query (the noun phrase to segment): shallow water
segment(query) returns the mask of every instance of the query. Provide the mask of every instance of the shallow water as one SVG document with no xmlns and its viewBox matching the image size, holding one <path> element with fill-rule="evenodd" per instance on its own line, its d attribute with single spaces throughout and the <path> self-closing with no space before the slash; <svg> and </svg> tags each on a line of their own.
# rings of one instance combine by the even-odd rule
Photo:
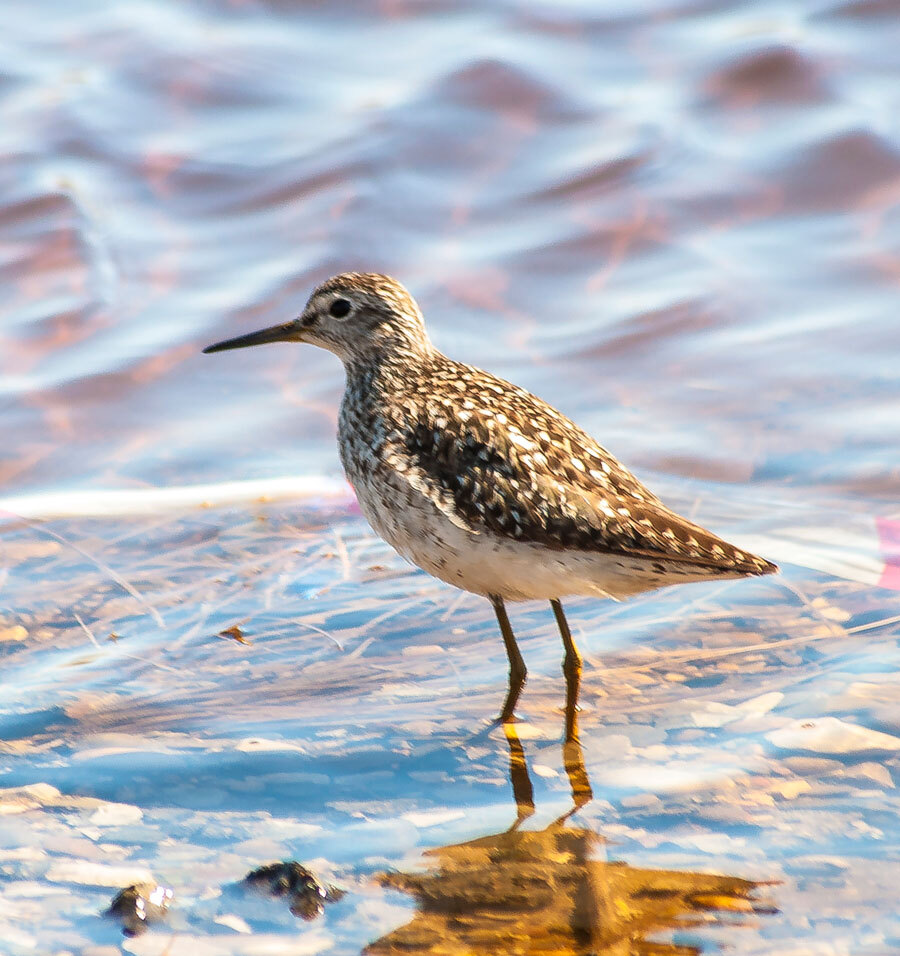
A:
<svg viewBox="0 0 900 956">
<path fill-rule="evenodd" d="M 899 523 L 897 499 L 900 141 L 896 49 L 900 10 L 893 2 L 428 4 L 400 0 L 375 6 L 165 3 L 9 5 L 1 38 L 0 211 L 3 456 L 0 460 L 0 783 L 0 951 L 216 955 L 220 953 L 525 952 L 524 935 L 551 952 L 882 954 L 899 950 L 897 843 Z M 560 648 L 549 608 L 528 604 L 511 609 L 530 674 L 514 736 L 490 725 L 505 692 L 505 656 L 489 606 L 408 568 L 369 532 L 340 483 L 333 433 L 343 374 L 332 356 L 286 345 L 206 358 L 202 345 L 295 316 L 316 281 L 349 267 L 395 273 L 417 296 L 439 348 L 528 386 L 583 424 L 677 507 L 784 564 L 780 578 L 687 587 L 615 605 L 584 599 L 566 605 L 585 659 L 580 756 L 562 747 Z M 245 898 L 233 886 L 254 866 L 293 857 L 348 893 L 306 924 L 281 901 Z M 149 876 L 176 890 L 169 921 L 132 940 L 99 915 L 118 888 Z M 238 624 L 246 644 L 219 634 Z"/>
</svg>

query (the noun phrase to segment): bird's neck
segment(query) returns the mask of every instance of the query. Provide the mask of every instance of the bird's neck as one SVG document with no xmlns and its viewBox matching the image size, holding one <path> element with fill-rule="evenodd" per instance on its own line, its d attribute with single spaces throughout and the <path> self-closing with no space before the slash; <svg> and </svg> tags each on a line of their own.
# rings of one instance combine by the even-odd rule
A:
<svg viewBox="0 0 900 956">
<path fill-rule="evenodd" d="M 439 354 L 428 339 L 413 341 L 395 340 L 367 351 L 365 355 L 359 356 L 353 355 L 344 360 L 348 389 L 352 388 L 360 395 L 371 391 L 388 392 L 403 390 L 405 384 L 418 378 L 433 362 Z"/>
</svg>

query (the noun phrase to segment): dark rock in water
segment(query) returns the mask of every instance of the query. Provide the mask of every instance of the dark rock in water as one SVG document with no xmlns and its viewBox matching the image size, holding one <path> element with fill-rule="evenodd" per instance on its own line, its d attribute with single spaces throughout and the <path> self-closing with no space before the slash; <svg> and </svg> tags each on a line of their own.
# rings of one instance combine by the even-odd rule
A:
<svg viewBox="0 0 900 956">
<path fill-rule="evenodd" d="M 150 924 L 162 921 L 175 894 L 171 888 L 149 882 L 133 884 L 121 890 L 114 898 L 109 908 L 105 911 L 104 915 L 118 920 L 122 925 L 124 935 L 132 937 L 143 934 Z"/>
<path fill-rule="evenodd" d="M 335 902 L 345 895 L 344 891 L 336 887 L 321 883 L 311 871 L 295 861 L 283 861 L 262 866 L 248 873 L 243 882 L 247 886 L 263 894 L 278 898 L 287 897 L 291 914 L 307 921 L 314 919 L 323 913 L 323 903 Z"/>
</svg>

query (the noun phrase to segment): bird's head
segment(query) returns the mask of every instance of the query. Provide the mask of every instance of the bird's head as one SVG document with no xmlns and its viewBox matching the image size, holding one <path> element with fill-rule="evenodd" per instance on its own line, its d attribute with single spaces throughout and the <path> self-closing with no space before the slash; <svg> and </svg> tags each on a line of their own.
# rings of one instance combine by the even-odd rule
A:
<svg viewBox="0 0 900 956">
<path fill-rule="evenodd" d="M 330 278 L 315 289 L 300 316 L 293 321 L 214 344 L 202 350 L 208 353 L 274 342 L 290 341 L 311 343 L 333 352 L 347 365 L 360 361 L 374 361 L 380 356 L 416 359 L 431 350 L 421 313 L 413 298 L 400 283 L 388 276 L 377 274 L 345 273 Z"/>
</svg>

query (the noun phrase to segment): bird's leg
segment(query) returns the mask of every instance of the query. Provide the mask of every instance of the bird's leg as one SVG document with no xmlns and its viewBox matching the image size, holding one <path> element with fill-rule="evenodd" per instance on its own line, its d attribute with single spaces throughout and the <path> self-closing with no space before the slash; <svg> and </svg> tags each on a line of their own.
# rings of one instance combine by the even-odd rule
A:
<svg viewBox="0 0 900 956">
<path fill-rule="evenodd" d="M 582 660 L 571 634 L 561 603 L 558 599 L 551 599 L 550 603 L 554 613 L 564 645 L 565 651 L 563 662 L 563 672 L 566 679 L 566 716 L 565 737 L 566 741 L 577 740 L 577 728 L 576 717 L 578 706 L 578 697 L 582 666 Z"/>
<path fill-rule="evenodd" d="M 502 597 L 491 595 L 490 599 L 495 611 L 505 645 L 510 665 L 508 694 L 499 718 L 502 723 L 512 721 L 515 708 L 526 679 L 527 671 L 508 618 Z"/>
</svg>

